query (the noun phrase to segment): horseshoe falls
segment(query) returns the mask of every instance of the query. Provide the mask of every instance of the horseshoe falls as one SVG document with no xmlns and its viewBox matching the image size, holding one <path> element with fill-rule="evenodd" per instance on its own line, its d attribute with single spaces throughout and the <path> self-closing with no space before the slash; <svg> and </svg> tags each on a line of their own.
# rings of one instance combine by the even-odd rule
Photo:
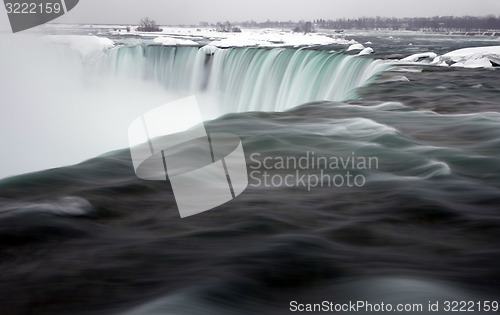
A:
<svg viewBox="0 0 500 315">
<path fill-rule="evenodd" d="M 343 101 L 357 97 L 356 90 L 372 81 L 378 73 L 388 68 L 388 64 L 381 61 L 338 53 L 330 53 L 326 50 L 282 48 L 267 49 L 257 48 L 237 48 L 209 50 L 196 47 L 173 47 L 153 45 L 140 45 L 133 47 L 122 47 L 107 51 L 98 62 L 99 70 L 121 76 L 128 76 L 145 80 L 158 82 L 168 90 L 193 94 L 204 93 L 214 97 L 222 113 L 254 111 L 283 111 L 308 102 L 317 101 Z"/>
<path fill-rule="evenodd" d="M 500 46 L 493 36 L 457 36 L 409 32 L 370 31 L 305 35 L 277 30 L 246 29 L 238 36 L 262 39 L 316 40 L 327 44 L 304 47 L 279 47 L 266 41 L 266 46 L 216 48 L 207 44 L 226 36 L 233 44 L 237 35 L 202 29 L 166 29 L 161 42 L 174 44 L 183 31 L 183 40 L 198 40 L 190 46 L 164 46 L 149 35 L 115 31 L 108 26 L 71 26 L 69 31 L 58 25 L 53 29 L 71 34 L 39 39 L 0 36 L 0 131 L 0 265 L 2 284 L 0 314 L 223 315 L 282 315 L 314 308 L 325 300 L 333 309 L 305 313 L 339 313 L 349 302 L 393 306 L 380 313 L 397 313 L 397 305 L 424 307 L 407 314 L 445 314 L 446 301 L 470 301 L 475 314 L 495 314 L 500 292 L 500 101 Z M 149 136 L 166 126 L 175 129 L 177 121 L 191 125 L 203 119 L 206 134 L 238 136 L 245 163 L 234 169 L 228 150 L 216 176 L 224 183 L 237 183 L 231 170 L 247 171 L 249 185 L 239 194 L 227 192 L 230 201 L 204 212 L 181 219 L 173 182 L 143 180 L 136 175 L 128 143 L 129 124 L 138 120 L 147 158 L 157 147 Z M 181 162 L 188 164 L 202 156 L 212 164 L 222 162 L 207 153 L 219 143 L 214 135 L 208 147 L 191 140 Z M 203 116 L 184 103 L 167 113 L 150 111 L 177 99 L 195 94 Z M 195 168 L 186 184 L 186 200 L 198 198 L 207 191 L 196 190 L 201 168 Z M 351 40 L 371 46 L 375 53 L 360 56 L 350 48 Z M 375 314 L 375 308 L 346 313 Z M 169 172 L 165 156 L 159 170 Z M 439 305 L 439 311 L 429 311 L 429 305 Z M 193 120 L 178 116 L 187 111 Z M 210 178 L 202 183 L 216 187 Z"/>
<path fill-rule="evenodd" d="M 173 100 L 197 94 L 203 119 L 211 120 L 229 113 L 258 112 L 283 112 L 306 103 L 318 101 L 343 101 L 359 98 L 357 90 L 368 85 L 391 64 L 386 61 L 346 54 L 336 47 L 336 54 L 326 47 L 304 48 L 261 48 L 237 47 L 221 49 L 210 46 L 173 46 L 153 45 L 145 41 L 116 44 L 108 38 L 74 35 L 60 35 L 25 40 L 19 37 L 0 50 L 0 66 L 10 79 L 0 90 L 4 102 L 12 105 L 2 111 L 3 123 L 8 125 L 16 121 L 22 121 L 38 130 L 34 148 L 29 141 L 19 141 L 18 137 L 29 138 L 25 130 L 15 133 L 13 137 L 5 137 L 0 144 L 10 147 L 16 146 L 20 152 L 36 149 L 42 157 L 30 162 L 28 156 L 18 167 L 11 166 L 0 173 L 0 177 L 75 163 L 100 154 L 125 147 L 128 142 L 124 132 L 132 121 L 144 112 Z M 92 143 L 92 146 L 79 146 L 54 157 L 53 149 L 73 143 Z M 4 160 L 20 161 L 19 156 L 13 151 L 5 151 Z M 53 136 L 63 130 L 73 135 L 73 140 Z M 41 114 L 47 119 L 39 119 Z"/>
</svg>

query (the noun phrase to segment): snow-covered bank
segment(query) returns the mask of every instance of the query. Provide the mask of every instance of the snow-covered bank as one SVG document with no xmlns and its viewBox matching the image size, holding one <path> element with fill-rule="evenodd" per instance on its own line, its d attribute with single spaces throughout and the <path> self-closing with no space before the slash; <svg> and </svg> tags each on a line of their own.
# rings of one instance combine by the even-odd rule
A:
<svg viewBox="0 0 500 315">
<path fill-rule="evenodd" d="M 433 52 L 418 53 L 407 57 L 400 60 L 400 62 L 405 63 L 428 64 L 428 65 L 445 66 L 471 68 L 491 68 L 500 66 L 500 46 L 485 46 L 483 47 L 473 47 L 460 49 L 446 53 L 442 55 L 438 55 Z"/>
<path fill-rule="evenodd" d="M 479 47 L 467 48 L 456 50 L 445 54 L 440 58 L 444 61 L 450 60 L 456 62 L 450 66 L 473 68 L 478 68 L 483 67 L 488 68 L 494 66 L 500 66 L 500 46 L 491 46 L 487 47 Z"/>
<path fill-rule="evenodd" d="M 443 57 L 449 57 L 452 61 L 458 62 L 464 59 L 469 59 L 475 56 L 482 55 L 500 55 L 500 46 L 487 46 L 485 47 L 476 47 L 459 49 L 445 54 L 444 53 Z"/>
<path fill-rule="evenodd" d="M 155 43 L 164 45 L 169 46 L 193 46 L 200 45 L 196 42 L 188 39 L 182 39 L 170 37 L 162 36 L 163 37 L 158 37 L 153 40 Z"/>
<path fill-rule="evenodd" d="M 334 38 L 319 34 L 288 33 L 284 32 L 262 32 L 264 33 L 257 32 L 245 33 L 241 33 L 232 33 L 227 35 L 227 37 L 210 42 L 210 45 L 223 48 L 232 47 L 244 47 L 251 46 L 270 47 L 291 46 L 295 47 L 304 46 L 328 45 L 337 44 L 346 45 L 353 42 L 342 38 Z"/>
<path fill-rule="evenodd" d="M 310 33 L 306 34 L 283 30 L 271 29 L 243 29 L 242 32 L 219 32 L 209 28 L 185 28 L 163 27 L 161 32 L 148 33 L 142 32 L 138 32 L 132 29 L 128 32 L 122 31 L 115 31 L 110 33 L 113 35 L 132 36 L 139 36 L 145 38 L 155 37 L 155 42 L 167 45 L 185 45 L 198 45 L 202 46 L 207 44 L 221 48 L 236 47 L 296 47 L 307 46 L 330 45 L 334 44 L 341 45 L 345 45 L 358 44 L 353 40 L 349 40 L 340 35 L 336 35 L 319 33 Z"/>
<path fill-rule="evenodd" d="M 47 35 L 42 38 L 49 42 L 58 44 L 67 45 L 72 49 L 79 52 L 84 56 L 88 56 L 93 54 L 98 53 L 106 49 L 114 47 L 115 43 L 110 39 L 103 37 L 94 36 L 78 35 Z"/>
</svg>

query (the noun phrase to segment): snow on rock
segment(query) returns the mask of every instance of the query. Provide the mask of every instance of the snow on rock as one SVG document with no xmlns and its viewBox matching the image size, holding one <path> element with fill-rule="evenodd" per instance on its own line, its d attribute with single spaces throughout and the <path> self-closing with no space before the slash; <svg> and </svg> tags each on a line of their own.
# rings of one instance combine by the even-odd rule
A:
<svg viewBox="0 0 500 315">
<path fill-rule="evenodd" d="M 487 68 L 492 67 L 492 65 L 489 58 L 479 58 L 481 59 L 469 60 L 464 63 L 464 67 L 467 68 Z"/>
<path fill-rule="evenodd" d="M 479 47 L 465 48 L 457 50 L 447 53 L 442 56 L 443 59 L 453 62 L 452 67 L 479 68 L 489 68 L 494 66 L 500 65 L 500 46 L 486 46 L 484 47 Z"/>
<path fill-rule="evenodd" d="M 463 62 L 458 62 L 451 65 L 451 67 L 455 67 L 474 68 L 489 68 L 493 66 L 488 58 L 479 58 L 481 59 L 477 59 L 467 60 Z"/>
<path fill-rule="evenodd" d="M 234 33 L 221 32 L 217 31 L 212 28 L 196 28 L 176 27 L 162 26 L 162 31 L 153 33 L 143 32 L 139 32 L 131 27 L 130 32 L 124 31 L 126 26 L 117 27 L 124 30 L 111 32 L 112 35 L 134 35 L 146 38 L 152 37 L 156 38 L 159 36 L 168 38 L 189 40 L 194 42 L 201 46 L 208 41 L 211 46 L 215 46 L 220 48 L 239 47 L 294 47 L 337 44 L 344 45 L 356 44 L 357 42 L 353 40 L 347 40 L 343 36 L 317 33 L 310 33 L 306 34 L 289 31 L 273 29 L 242 29 L 242 32 Z M 162 43 L 166 45 L 187 45 L 189 44 L 163 39 Z M 190 43 L 189 45 L 196 44 Z"/>
<path fill-rule="evenodd" d="M 359 50 L 363 50 L 365 48 L 362 44 L 358 43 L 357 43 L 350 45 L 346 51 Z"/>
<path fill-rule="evenodd" d="M 442 66 L 449 66 L 449 65 L 446 61 L 446 59 L 441 56 L 437 56 L 432 60 L 431 65 Z"/>
<path fill-rule="evenodd" d="M 261 36 L 261 39 L 273 43 L 290 46 L 318 45 L 344 44 L 346 44 L 347 40 L 340 38 L 334 38 L 323 35 L 317 34 L 288 33 L 284 33 L 278 34 L 266 34 L 265 36 Z"/>
<path fill-rule="evenodd" d="M 439 56 L 432 52 L 420 53 L 409 56 L 400 60 L 403 62 L 410 62 L 415 63 L 424 62 L 431 65 L 440 66 L 446 66 L 470 68 L 488 68 L 500 65 L 500 46 L 487 46 L 483 47 L 478 47 L 464 48 L 449 52 L 443 55 Z M 428 62 L 432 59 L 432 62 Z"/>
<path fill-rule="evenodd" d="M 71 48 L 79 52 L 83 55 L 86 56 L 101 52 L 106 49 L 114 47 L 115 43 L 111 40 L 107 38 L 95 36 L 79 35 L 48 35 L 43 38 L 52 43 L 67 45 Z"/>
<path fill-rule="evenodd" d="M 347 45 L 349 42 L 343 38 L 334 38 L 323 35 L 317 34 L 288 33 L 284 32 L 273 32 L 265 30 L 261 32 L 237 33 L 226 35 L 227 37 L 218 39 L 210 42 L 210 45 L 222 48 L 233 47 L 250 47 L 254 46 L 267 47 L 275 47 L 292 46 L 296 47 L 303 46 L 326 45 L 337 44 L 343 44 Z"/>
<path fill-rule="evenodd" d="M 191 40 L 185 39 L 174 38 L 172 37 L 161 36 L 154 39 L 154 43 L 163 45 L 168 46 L 196 46 L 199 44 L 196 42 Z"/>
<path fill-rule="evenodd" d="M 494 66 L 500 66 L 500 55 L 488 55 L 487 57 L 493 65 Z"/>
<path fill-rule="evenodd" d="M 374 51 L 371 47 L 367 47 L 365 48 L 358 53 L 358 55 L 367 55 L 373 53 Z"/>
<path fill-rule="evenodd" d="M 214 54 L 219 48 L 215 46 L 210 45 L 206 45 L 202 47 L 199 49 L 205 53 L 205 54 L 210 55 Z"/>
<path fill-rule="evenodd" d="M 417 62 L 425 60 L 429 60 L 433 59 L 437 57 L 437 54 L 433 52 L 426 52 L 424 53 L 420 53 L 414 54 L 402 59 L 402 61 L 409 62 Z"/>
<path fill-rule="evenodd" d="M 238 47 L 252 47 L 256 46 L 265 45 L 266 43 L 267 42 L 256 40 L 250 39 L 238 38 L 234 37 L 236 38 L 227 38 L 213 41 L 208 44 L 211 46 L 213 46 L 221 48 Z"/>
<path fill-rule="evenodd" d="M 484 47 L 479 47 L 465 48 L 446 53 L 442 56 L 449 58 L 454 61 L 457 62 L 464 60 L 473 59 L 471 58 L 479 59 L 482 57 L 478 58 L 476 57 L 487 55 L 500 55 L 500 46 L 488 46 Z"/>
</svg>

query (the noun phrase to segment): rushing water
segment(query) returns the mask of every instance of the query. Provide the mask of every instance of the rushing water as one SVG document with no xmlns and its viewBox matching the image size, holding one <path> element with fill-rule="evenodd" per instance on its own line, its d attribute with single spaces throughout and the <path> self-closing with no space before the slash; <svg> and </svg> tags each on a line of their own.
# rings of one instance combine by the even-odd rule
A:
<svg viewBox="0 0 500 315">
<path fill-rule="evenodd" d="M 217 97 L 219 107 L 225 112 L 270 111 L 283 111 L 308 102 L 320 100 L 341 101 L 357 97 L 355 90 L 369 82 L 376 74 L 388 68 L 388 64 L 380 61 L 321 50 L 282 48 L 267 49 L 245 48 L 220 49 L 213 51 L 196 47 L 169 47 L 154 45 L 140 45 L 132 47 L 122 47 L 111 50 L 97 64 L 102 73 L 137 77 L 158 82 L 168 90 L 195 93 L 203 92 Z"/>
<path fill-rule="evenodd" d="M 162 83 L 167 89 L 216 95 L 226 115 L 205 123 L 208 132 L 230 132 L 242 138 L 251 184 L 241 196 L 218 208 L 181 220 L 169 182 L 148 182 L 135 177 L 127 148 L 91 159 L 81 164 L 4 179 L 0 183 L 1 314 L 288 314 L 292 299 L 301 303 L 364 301 L 375 303 L 423 303 L 425 312 L 429 301 L 462 300 L 498 300 L 500 275 L 498 266 L 500 231 L 500 123 L 498 70 L 441 68 L 422 66 L 389 67 L 386 62 L 317 50 L 299 49 L 227 49 L 209 55 L 195 48 L 176 48 L 143 45 L 113 49 L 91 63 L 92 71 L 111 79 L 123 75 Z M 281 158 L 299 159 L 307 156 L 310 162 L 316 157 L 375 157 L 378 163 L 369 168 L 350 163 L 340 170 L 332 167 L 281 167 L 275 163 Z M 300 171 L 300 175 L 359 175 L 366 180 L 362 187 L 337 186 L 323 179 L 312 187 L 300 183 L 288 186 L 277 179 Z M 265 186 L 265 173 L 272 184 Z"/>
</svg>

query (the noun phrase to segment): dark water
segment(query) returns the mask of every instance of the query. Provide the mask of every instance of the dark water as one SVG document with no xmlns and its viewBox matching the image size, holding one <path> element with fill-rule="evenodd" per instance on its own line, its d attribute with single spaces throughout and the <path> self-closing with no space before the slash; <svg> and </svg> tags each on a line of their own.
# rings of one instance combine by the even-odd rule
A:
<svg viewBox="0 0 500 315">
<path fill-rule="evenodd" d="M 239 135 L 242 140 L 250 172 L 265 170 L 251 155 L 259 152 L 259 161 L 275 157 L 301 157 L 311 151 L 317 156 L 369 156 L 378 158 L 378 168 L 364 169 L 325 170 L 332 175 L 349 171 L 367 179 L 362 187 L 274 187 L 258 186 L 259 176 L 251 177 L 248 189 L 235 200 L 204 213 L 181 220 L 169 182 L 142 181 L 135 176 L 127 149 L 106 154 L 77 165 L 0 180 L 0 314 L 288 314 L 291 300 L 307 303 L 353 301 L 360 300 L 390 303 L 422 303 L 426 310 L 428 301 L 459 300 L 498 300 L 500 276 L 500 214 L 500 115 L 498 71 L 414 67 L 410 69 L 400 67 L 384 73 L 372 84 L 360 90 L 361 99 L 343 103 L 323 102 L 309 103 L 283 113 L 252 112 L 228 115 L 207 123 L 208 132 L 229 132 Z M 269 169 L 271 175 L 293 174 L 294 170 Z"/>
<path fill-rule="evenodd" d="M 444 114 L 459 114 L 485 112 L 499 112 L 500 83 L 498 79 L 498 70 L 459 69 L 455 68 L 443 69 L 429 66 L 413 67 L 398 66 L 378 77 L 377 84 L 366 87 L 360 90 L 364 100 L 379 100 L 400 102 L 415 109 L 429 110 Z M 417 72 L 408 72 L 408 70 Z"/>
</svg>

